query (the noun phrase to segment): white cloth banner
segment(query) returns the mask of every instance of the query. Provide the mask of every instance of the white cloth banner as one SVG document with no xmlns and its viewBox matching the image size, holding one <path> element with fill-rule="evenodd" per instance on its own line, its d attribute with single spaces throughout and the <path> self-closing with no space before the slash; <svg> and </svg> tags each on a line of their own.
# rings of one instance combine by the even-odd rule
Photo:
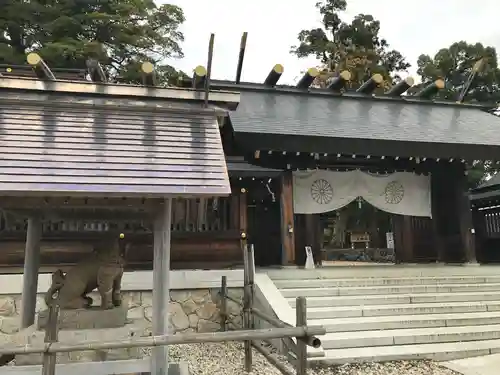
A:
<svg viewBox="0 0 500 375">
<path fill-rule="evenodd" d="M 293 172 L 293 188 L 294 212 L 298 214 L 312 214 L 328 212 L 342 208 L 357 198 L 361 197 L 376 208 L 390 213 L 413 216 L 431 217 L 431 206 L 430 177 L 407 172 L 398 172 L 386 175 L 378 175 L 355 170 L 347 172 L 337 172 L 322 170 L 302 171 Z"/>
</svg>

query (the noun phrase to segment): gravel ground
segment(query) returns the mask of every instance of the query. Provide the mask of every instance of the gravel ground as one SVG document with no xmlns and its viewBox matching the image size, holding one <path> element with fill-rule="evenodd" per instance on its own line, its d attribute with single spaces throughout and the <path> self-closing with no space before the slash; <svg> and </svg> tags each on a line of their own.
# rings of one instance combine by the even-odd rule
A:
<svg viewBox="0 0 500 375">
<path fill-rule="evenodd" d="M 229 375 L 246 375 L 243 368 L 243 343 L 215 343 L 213 344 L 195 344 L 169 347 L 169 353 L 172 361 L 183 361 L 189 364 L 191 375 L 214 375 L 218 374 Z M 309 370 L 308 375 L 459 375 L 458 373 L 442 367 L 435 363 L 426 361 L 416 361 L 414 362 L 389 362 L 381 364 L 377 363 L 345 365 L 334 367 Z M 253 375 L 283 375 L 258 352 L 254 348 L 253 353 Z"/>
</svg>

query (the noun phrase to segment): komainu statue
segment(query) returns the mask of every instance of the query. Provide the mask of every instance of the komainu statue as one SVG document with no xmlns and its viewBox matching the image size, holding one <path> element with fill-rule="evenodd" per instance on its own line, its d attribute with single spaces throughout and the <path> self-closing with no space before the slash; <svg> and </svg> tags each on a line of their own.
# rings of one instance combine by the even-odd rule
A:
<svg viewBox="0 0 500 375">
<path fill-rule="evenodd" d="M 61 270 L 57 270 L 52 276 L 52 282 L 51 286 L 45 295 L 45 301 L 48 306 L 54 302 L 58 304 L 61 309 L 74 309 L 87 308 L 92 305 L 93 299 L 86 295 L 97 288 L 101 298 L 101 308 L 106 309 L 110 309 L 121 305 L 121 281 L 124 269 L 125 261 L 125 254 L 130 244 L 125 244 L 123 240 L 117 240 L 113 241 L 107 241 L 95 246 L 92 254 L 86 259 L 77 264 L 65 274 Z M 123 234 L 119 236 L 123 239 Z"/>
</svg>

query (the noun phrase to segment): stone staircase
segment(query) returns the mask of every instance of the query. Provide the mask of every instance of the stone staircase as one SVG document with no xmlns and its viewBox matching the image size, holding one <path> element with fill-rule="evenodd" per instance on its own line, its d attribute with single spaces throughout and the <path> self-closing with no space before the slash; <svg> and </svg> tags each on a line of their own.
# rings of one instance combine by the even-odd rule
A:
<svg viewBox="0 0 500 375">
<path fill-rule="evenodd" d="M 293 309 L 296 297 L 304 295 L 307 299 L 309 325 L 324 325 L 328 334 L 322 337 L 324 357 L 312 356 L 309 361 L 327 364 L 416 359 L 448 360 L 496 353 L 500 353 L 500 267 L 440 267 L 418 268 L 392 266 L 381 269 L 362 267 L 352 267 L 348 269 L 287 270 L 268 272 L 269 276 Z"/>
</svg>

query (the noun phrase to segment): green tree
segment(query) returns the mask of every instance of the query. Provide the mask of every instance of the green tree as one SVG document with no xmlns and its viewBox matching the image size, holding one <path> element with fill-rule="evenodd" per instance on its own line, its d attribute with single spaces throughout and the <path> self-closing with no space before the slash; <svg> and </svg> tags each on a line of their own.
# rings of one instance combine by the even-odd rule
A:
<svg viewBox="0 0 500 375">
<path fill-rule="evenodd" d="M 453 43 L 453 44 L 447 48 L 440 49 L 433 58 L 428 55 L 421 55 L 417 61 L 418 68 L 417 72 L 420 76 L 423 83 L 412 88 L 410 94 L 415 92 L 421 88 L 426 82 L 433 81 L 440 78 L 445 81 L 446 87 L 438 93 L 437 98 L 449 100 L 457 100 L 475 65 L 476 65 L 477 71 L 466 94 L 465 100 L 477 102 L 496 102 L 500 101 L 500 71 L 498 68 L 498 63 L 496 49 L 490 46 L 485 46 L 481 43 L 471 44 L 464 41 Z"/>
<path fill-rule="evenodd" d="M 400 52 L 389 48 L 388 41 L 379 36 L 380 22 L 370 15 L 364 14 L 358 14 L 351 22 L 343 22 L 340 17 L 347 7 L 347 0 L 325 0 L 315 4 L 322 18 L 322 27 L 309 30 L 302 30 L 298 36 L 299 45 L 293 46 L 291 52 L 300 58 L 304 57 L 313 56 L 319 60 L 321 73 L 315 81 L 315 86 L 324 87 L 329 78 L 344 70 L 348 70 L 351 74 L 351 80 L 348 88 L 356 88 L 377 72 L 383 76 L 385 85 L 378 90 L 383 91 L 392 85 L 393 81 L 398 79 L 398 73 L 406 70 L 411 66 Z M 382 219 L 378 216 L 378 210 L 364 203 L 360 208 L 357 203 L 353 203 L 338 211 L 334 232 L 342 235 L 348 227 L 348 222 L 362 216 L 360 225 L 364 225 L 366 230 L 370 232 L 373 238 L 377 237 L 377 227 Z"/>
<path fill-rule="evenodd" d="M 500 101 L 500 72 L 498 65 L 496 49 L 490 46 L 485 46 L 480 43 L 470 44 L 464 41 L 460 41 L 438 51 L 433 58 L 428 55 L 421 55 L 418 60 L 418 68 L 417 73 L 421 76 L 422 83 L 413 87 L 407 92 L 411 95 L 418 91 L 428 82 L 443 78 L 445 82 L 445 89 L 439 91 L 435 98 L 445 100 L 458 100 L 461 92 L 476 66 L 476 71 L 464 98 L 464 102 L 490 103 L 494 104 Z M 468 168 L 469 187 L 473 188 L 479 185 L 487 175 L 495 173 L 499 170 L 499 165 L 490 161 L 475 161 Z"/>
<path fill-rule="evenodd" d="M 177 82 L 180 73 L 165 63 L 165 59 L 183 57 L 180 44 L 183 40 L 183 35 L 178 29 L 185 19 L 181 8 L 168 4 L 157 6 L 153 0 L 43 0 L 33 1 L 3 0 L 0 15 L 0 64 L 25 64 L 26 54 L 33 51 L 38 52 L 51 68 L 85 68 L 85 63 L 88 58 L 94 58 L 102 63 L 111 79 L 119 81 L 140 82 L 139 63 L 146 60 L 157 64 L 159 80 L 168 83 Z"/>
<path fill-rule="evenodd" d="M 349 23 L 341 21 L 340 15 L 347 9 L 346 0 L 325 0 L 315 4 L 322 17 L 322 28 L 301 31 L 298 36 L 299 45 L 293 46 L 291 52 L 299 57 L 315 56 L 322 64 L 324 72 L 320 77 L 324 79 L 343 70 L 349 70 L 351 74 L 351 86 L 357 87 L 376 73 L 381 74 L 384 78 L 386 86 L 390 86 L 399 72 L 407 70 L 410 65 L 399 51 L 390 49 L 387 41 L 379 36 L 380 22 L 374 19 L 372 15 L 359 14 Z"/>
</svg>

